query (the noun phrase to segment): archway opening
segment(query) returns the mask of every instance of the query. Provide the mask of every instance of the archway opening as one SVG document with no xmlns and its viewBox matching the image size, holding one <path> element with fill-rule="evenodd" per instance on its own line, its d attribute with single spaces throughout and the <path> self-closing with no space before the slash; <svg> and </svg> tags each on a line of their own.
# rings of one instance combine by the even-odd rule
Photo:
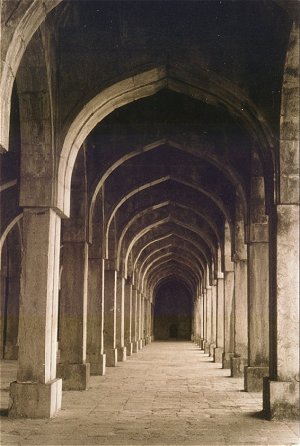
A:
<svg viewBox="0 0 300 446">
<path fill-rule="evenodd" d="M 192 298 L 191 294 L 181 281 L 174 279 L 161 285 L 158 289 L 155 296 L 154 315 L 154 340 L 168 340 L 172 341 L 183 340 L 191 340 L 192 322 Z"/>
</svg>

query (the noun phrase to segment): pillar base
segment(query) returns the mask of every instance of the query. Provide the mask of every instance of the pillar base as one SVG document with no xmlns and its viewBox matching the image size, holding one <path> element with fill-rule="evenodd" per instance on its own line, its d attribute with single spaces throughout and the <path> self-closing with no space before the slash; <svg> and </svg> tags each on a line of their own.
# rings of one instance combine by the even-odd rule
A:
<svg viewBox="0 0 300 446">
<path fill-rule="evenodd" d="M 106 352 L 106 366 L 109 367 L 114 367 L 117 365 L 118 353 L 116 348 L 112 349 L 107 349 Z"/>
<path fill-rule="evenodd" d="M 298 420 L 300 415 L 299 408 L 299 382 L 294 381 L 288 382 L 271 381 L 269 377 L 263 377 L 263 407 L 266 417 L 271 420 L 272 419 L 282 420 L 283 419 Z"/>
<path fill-rule="evenodd" d="M 203 344 L 203 349 L 205 354 L 209 354 L 209 346 L 210 344 L 206 341 L 204 341 Z"/>
<path fill-rule="evenodd" d="M 223 352 L 222 359 L 222 368 L 225 369 L 230 369 L 231 367 L 231 358 L 234 357 L 234 353 L 230 352 Z"/>
<path fill-rule="evenodd" d="M 245 391 L 250 392 L 262 392 L 263 388 L 263 378 L 268 376 L 269 374 L 269 367 L 259 367 L 245 366 L 244 371 L 244 387 Z"/>
<path fill-rule="evenodd" d="M 152 340 L 151 336 L 148 336 L 147 339 L 147 344 L 151 344 Z"/>
<path fill-rule="evenodd" d="M 106 363 L 106 354 L 100 354 L 97 360 L 97 362 L 91 362 L 91 359 L 90 362 L 90 374 L 96 376 L 103 376 L 105 375 Z"/>
<path fill-rule="evenodd" d="M 139 350 L 139 342 L 137 341 L 135 341 L 131 344 L 133 344 L 133 353 L 137 353 Z"/>
<path fill-rule="evenodd" d="M 126 347 L 121 347 L 117 349 L 117 358 L 118 362 L 122 362 L 126 361 L 127 351 Z"/>
<path fill-rule="evenodd" d="M 4 355 L 4 359 L 9 360 L 16 360 L 18 359 L 18 355 L 19 347 L 16 345 L 7 345 L 5 346 Z"/>
<path fill-rule="evenodd" d="M 87 390 L 89 386 L 90 368 L 90 363 L 78 364 L 60 363 L 62 364 L 57 364 L 57 376 L 62 379 L 62 390 Z"/>
<path fill-rule="evenodd" d="M 61 409 L 62 391 L 62 379 L 55 379 L 46 384 L 36 383 L 20 383 L 16 381 L 10 384 L 10 398 L 8 414 L 9 418 L 51 418 Z"/>
<path fill-rule="evenodd" d="M 214 350 L 214 362 L 217 363 L 222 363 L 223 348 L 219 347 L 216 347 Z"/>
<path fill-rule="evenodd" d="M 214 344 L 210 344 L 209 347 L 209 356 L 214 357 L 214 349 L 216 348 L 216 344 L 212 343 Z"/>
<path fill-rule="evenodd" d="M 141 339 L 138 341 L 139 345 L 139 349 L 140 351 L 143 347 L 143 340 Z"/>
<path fill-rule="evenodd" d="M 131 356 L 133 352 L 133 343 L 131 342 L 129 343 L 127 343 L 126 346 L 126 354 L 127 356 Z"/>
<path fill-rule="evenodd" d="M 244 371 L 245 367 L 248 362 L 248 360 L 237 355 L 231 358 L 231 377 L 236 377 L 236 378 L 240 377 L 244 377 Z"/>
<path fill-rule="evenodd" d="M 204 340 L 203 339 L 199 339 L 199 340 L 198 344 L 201 350 L 204 350 Z"/>
</svg>

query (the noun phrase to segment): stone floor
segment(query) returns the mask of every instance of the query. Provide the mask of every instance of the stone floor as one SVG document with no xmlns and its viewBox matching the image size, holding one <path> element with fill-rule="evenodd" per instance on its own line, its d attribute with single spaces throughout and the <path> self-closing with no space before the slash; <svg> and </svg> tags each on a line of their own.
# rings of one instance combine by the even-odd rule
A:
<svg viewBox="0 0 300 446">
<path fill-rule="evenodd" d="M 261 395 L 243 392 L 243 380 L 230 378 L 228 371 L 223 370 L 193 344 L 188 342 L 155 342 L 116 367 L 108 369 L 105 377 L 91 377 L 90 390 L 83 392 L 63 392 L 63 408 L 55 418 L 48 420 L 12 420 L 7 418 L 8 392 L 8 385 L 15 373 L 16 365 L 14 361 L 6 361 L 2 362 L 1 409 L 1 445 L 8 445 L 194 445 L 299 445 L 298 422 L 272 422 L 262 419 L 259 413 L 261 409 Z"/>
</svg>

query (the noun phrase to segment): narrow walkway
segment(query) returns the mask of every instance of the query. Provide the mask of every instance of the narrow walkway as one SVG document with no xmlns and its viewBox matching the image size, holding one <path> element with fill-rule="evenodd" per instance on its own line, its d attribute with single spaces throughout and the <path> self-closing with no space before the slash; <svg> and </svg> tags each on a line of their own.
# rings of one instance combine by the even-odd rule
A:
<svg viewBox="0 0 300 446">
<path fill-rule="evenodd" d="M 230 378 L 228 371 L 221 369 L 219 364 L 215 364 L 191 342 L 156 342 L 148 346 L 140 352 L 114 368 L 107 369 L 107 375 L 103 377 L 91 377 L 91 386 L 87 392 L 63 392 L 63 408 L 56 418 L 49 420 L 10 420 L 4 415 L 1 419 L 1 445 L 8 445 L 187 445 L 235 445 L 239 444 L 256 445 L 299 445 L 299 434 L 297 434 L 297 422 L 271 422 L 261 419 L 257 414 L 261 409 L 261 395 L 242 392 L 243 380 Z M 15 362 L 4 361 L 2 365 L 2 415 L 8 403 L 8 394 L 9 372 L 15 371 Z"/>
</svg>

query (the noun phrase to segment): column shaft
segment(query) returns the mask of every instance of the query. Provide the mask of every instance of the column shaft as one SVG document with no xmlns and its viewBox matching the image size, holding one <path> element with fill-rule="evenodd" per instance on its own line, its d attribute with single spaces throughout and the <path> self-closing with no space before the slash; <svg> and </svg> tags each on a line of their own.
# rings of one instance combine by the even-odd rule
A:
<svg viewBox="0 0 300 446">
<path fill-rule="evenodd" d="M 106 358 L 104 352 L 104 336 L 103 332 L 104 328 L 104 259 L 98 258 L 89 258 L 88 279 L 88 293 L 87 316 L 87 360 L 90 364 L 90 371 L 92 375 L 104 375 L 105 373 Z"/>
<path fill-rule="evenodd" d="M 116 305 L 116 345 L 118 352 L 118 361 L 126 361 L 126 348 L 124 345 L 124 294 L 125 278 L 118 276 L 117 279 Z"/>
<path fill-rule="evenodd" d="M 84 390 L 88 388 L 90 370 L 89 365 L 86 361 L 87 300 L 88 257 L 88 246 L 86 242 L 64 242 L 63 247 L 63 267 L 61 281 L 60 306 L 60 338 L 59 342 L 60 350 L 60 362 L 57 368 L 57 373 L 63 380 L 63 390 Z"/>
<path fill-rule="evenodd" d="M 51 209 L 23 209 L 23 251 L 21 281 L 21 293 L 19 329 L 19 337 L 20 341 L 17 376 L 17 381 L 10 385 L 10 398 L 9 417 L 22 417 L 43 418 L 52 416 L 61 408 L 61 393 L 62 383 L 60 379 L 56 379 L 57 322 L 58 310 L 59 259 L 60 251 L 60 217 Z"/>
<path fill-rule="evenodd" d="M 226 369 L 231 367 L 230 361 L 234 353 L 234 271 L 225 271 L 224 276 L 224 350 L 222 363 L 222 367 Z"/>
<path fill-rule="evenodd" d="M 104 345 L 106 356 L 106 365 L 109 367 L 113 367 L 117 365 L 116 333 L 116 300 L 117 278 L 117 271 L 114 269 L 105 269 L 104 284 Z"/>
<path fill-rule="evenodd" d="M 126 349 L 126 354 L 129 356 L 133 355 L 132 354 L 132 346 L 133 348 L 132 341 L 132 284 L 127 281 L 125 281 L 124 294 L 124 341 Z"/>
</svg>

